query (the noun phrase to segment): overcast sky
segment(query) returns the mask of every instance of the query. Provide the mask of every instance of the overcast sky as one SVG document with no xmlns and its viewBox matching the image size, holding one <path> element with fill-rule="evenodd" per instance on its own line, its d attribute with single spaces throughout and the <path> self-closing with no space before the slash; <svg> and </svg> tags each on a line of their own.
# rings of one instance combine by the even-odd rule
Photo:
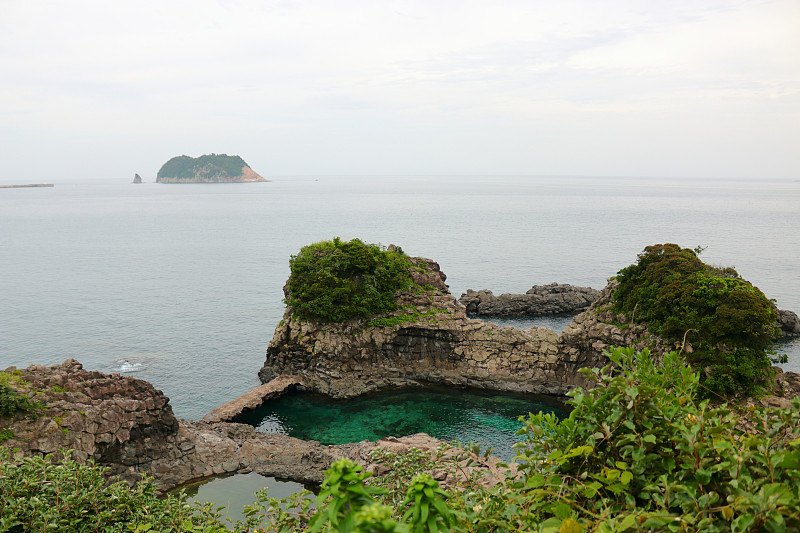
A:
<svg viewBox="0 0 800 533">
<path fill-rule="evenodd" d="M 7 182 L 56 181 L 60 178 L 131 179 L 136 171 L 149 180 L 172 155 L 239 154 L 264 177 L 342 174 L 508 174 L 614 176 L 800 178 L 800 1 L 674 0 L 518 0 L 477 1 L 425 0 L 230 1 L 0 0 L 0 180 Z"/>
</svg>

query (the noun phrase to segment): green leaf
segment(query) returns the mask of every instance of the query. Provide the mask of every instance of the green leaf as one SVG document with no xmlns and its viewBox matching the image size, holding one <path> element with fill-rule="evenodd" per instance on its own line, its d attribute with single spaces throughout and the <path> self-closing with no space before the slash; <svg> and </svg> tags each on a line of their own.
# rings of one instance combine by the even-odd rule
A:
<svg viewBox="0 0 800 533">
<path fill-rule="evenodd" d="M 746 532 L 755 519 L 755 515 L 747 514 L 746 515 L 742 515 L 733 520 L 731 527 L 733 533 L 740 532 Z"/>
<path fill-rule="evenodd" d="M 712 476 L 712 472 L 708 470 L 704 469 L 698 469 L 695 474 L 695 478 L 697 482 L 704 485 L 709 483 Z"/>
<path fill-rule="evenodd" d="M 582 533 L 583 529 L 581 525 L 578 522 L 571 518 L 565 518 L 562 522 L 559 528 L 558 533 Z"/>
</svg>

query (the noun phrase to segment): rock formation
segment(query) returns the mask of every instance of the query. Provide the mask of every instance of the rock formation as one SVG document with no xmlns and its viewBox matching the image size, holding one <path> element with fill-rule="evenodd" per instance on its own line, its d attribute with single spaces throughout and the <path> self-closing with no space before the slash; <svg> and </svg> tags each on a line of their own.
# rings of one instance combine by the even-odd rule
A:
<svg viewBox="0 0 800 533">
<path fill-rule="evenodd" d="M 787 337 L 791 337 L 800 336 L 800 317 L 794 312 L 786 310 L 778 310 L 778 325 L 781 331 L 782 336 Z"/>
<path fill-rule="evenodd" d="M 297 316 L 288 307 L 268 347 L 266 361 L 259 373 L 262 382 L 266 383 L 279 375 L 288 374 L 298 376 L 303 382 L 303 388 L 340 398 L 350 397 L 381 388 L 392 387 L 420 386 L 431 383 L 476 388 L 562 395 L 582 381 L 574 362 L 559 355 L 558 334 L 546 328 L 534 328 L 524 331 L 467 318 L 466 309 L 450 293 L 437 263 L 423 258 L 413 258 L 419 268 L 412 273 L 415 285 L 426 289 L 411 289 L 399 295 L 400 309 L 377 320 L 354 319 L 339 323 L 322 322 Z"/>
<path fill-rule="evenodd" d="M 354 319 L 340 323 L 323 322 L 301 317 L 288 307 L 267 349 L 266 360 L 258 375 L 264 384 L 281 375 L 291 375 L 300 382 L 297 388 L 318 392 L 339 398 L 355 396 L 381 388 L 424 386 L 430 384 L 557 395 L 563 395 L 576 386 L 591 386 L 578 369 L 604 366 L 609 363 L 604 351 L 615 346 L 631 346 L 638 350 L 649 348 L 656 358 L 680 346 L 650 333 L 645 324 L 631 324 L 627 316 L 613 312 L 611 307 L 616 281 L 611 280 L 587 310 L 577 315 L 559 335 L 547 328 L 535 327 L 524 331 L 467 318 L 465 307 L 451 295 L 437 263 L 424 258 L 413 258 L 421 270 L 413 274 L 416 285 L 429 287 L 427 291 L 409 290 L 399 295 L 400 310 L 376 319 Z M 684 351 L 691 354 L 692 344 L 687 341 Z"/>
<path fill-rule="evenodd" d="M 161 183 L 222 183 L 245 182 L 266 182 L 267 180 L 253 171 L 240 156 L 229 156 L 225 154 L 211 154 L 193 158 L 185 155 L 174 157 L 165 163 L 158 172 L 156 182 Z"/>
<path fill-rule="evenodd" d="M 572 314 L 585 310 L 600 297 L 600 291 L 592 288 L 575 286 L 567 284 L 552 283 L 548 285 L 534 286 L 523 294 L 503 294 L 497 297 L 489 290 L 474 291 L 470 289 L 460 297 L 459 301 L 466 307 L 467 313 L 480 316 L 527 316 L 561 314 Z"/>
<path fill-rule="evenodd" d="M 379 447 L 401 454 L 414 447 L 432 453 L 442 442 L 423 434 L 336 446 L 326 446 L 278 434 L 265 434 L 248 425 L 215 421 L 192 422 L 175 418 L 167 398 L 146 381 L 126 376 L 83 370 L 82 365 L 72 358 L 61 364 L 48 367 L 33 365 L 24 370 L 6 369 L 8 380 L 14 390 L 30 397 L 42 406 L 34 414 L 18 413 L 0 420 L 0 431 L 3 436 L 2 445 L 21 455 L 60 454 L 61 449 L 72 449 L 74 458 L 83 461 L 90 459 L 111 469 L 109 473 L 132 483 L 140 480 L 143 473 L 154 476 L 158 489 L 167 490 L 190 481 L 214 475 L 254 471 L 263 475 L 283 478 L 309 484 L 320 484 L 332 462 L 341 456 L 351 458 L 371 470 L 379 468 L 370 455 L 371 451 Z M 482 458 L 461 449 L 451 449 L 443 456 L 456 467 L 452 471 L 437 473 L 445 485 L 457 483 L 474 470 L 484 474 L 484 484 L 494 484 L 502 478 L 495 458 Z"/>
<path fill-rule="evenodd" d="M 140 184 L 142 183 L 142 179 L 140 175 L 137 172 L 134 177 L 133 182 L 135 184 Z"/>
</svg>

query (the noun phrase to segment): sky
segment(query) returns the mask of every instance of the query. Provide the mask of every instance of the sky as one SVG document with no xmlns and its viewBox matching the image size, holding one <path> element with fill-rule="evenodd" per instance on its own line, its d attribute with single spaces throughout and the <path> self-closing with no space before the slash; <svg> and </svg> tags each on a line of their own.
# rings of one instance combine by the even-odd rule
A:
<svg viewBox="0 0 800 533">
<path fill-rule="evenodd" d="M 800 0 L 497 0 L 491 1 L 419 0 L 139 0 L 135 2 L 100 0 L 0 0 L 0 182 L 22 183 L 66 179 L 154 179 L 160 166 L 174 155 L 239 154 L 258 173 L 269 178 L 284 176 L 440 174 L 800 179 Z"/>
</svg>

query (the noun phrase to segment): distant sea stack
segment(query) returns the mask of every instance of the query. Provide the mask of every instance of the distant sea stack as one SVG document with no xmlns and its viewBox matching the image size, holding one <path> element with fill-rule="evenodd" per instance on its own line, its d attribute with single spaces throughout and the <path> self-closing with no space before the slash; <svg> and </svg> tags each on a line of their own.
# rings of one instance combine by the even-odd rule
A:
<svg viewBox="0 0 800 533">
<path fill-rule="evenodd" d="M 156 182 L 161 183 L 223 183 L 246 182 L 266 182 L 267 180 L 253 171 L 241 157 L 214 153 L 194 158 L 184 155 L 175 157 L 166 162 L 158 172 Z"/>
<path fill-rule="evenodd" d="M 137 172 L 134 177 L 133 182 L 135 184 L 140 184 L 142 183 L 142 179 L 140 175 Z"/>
</svg>

